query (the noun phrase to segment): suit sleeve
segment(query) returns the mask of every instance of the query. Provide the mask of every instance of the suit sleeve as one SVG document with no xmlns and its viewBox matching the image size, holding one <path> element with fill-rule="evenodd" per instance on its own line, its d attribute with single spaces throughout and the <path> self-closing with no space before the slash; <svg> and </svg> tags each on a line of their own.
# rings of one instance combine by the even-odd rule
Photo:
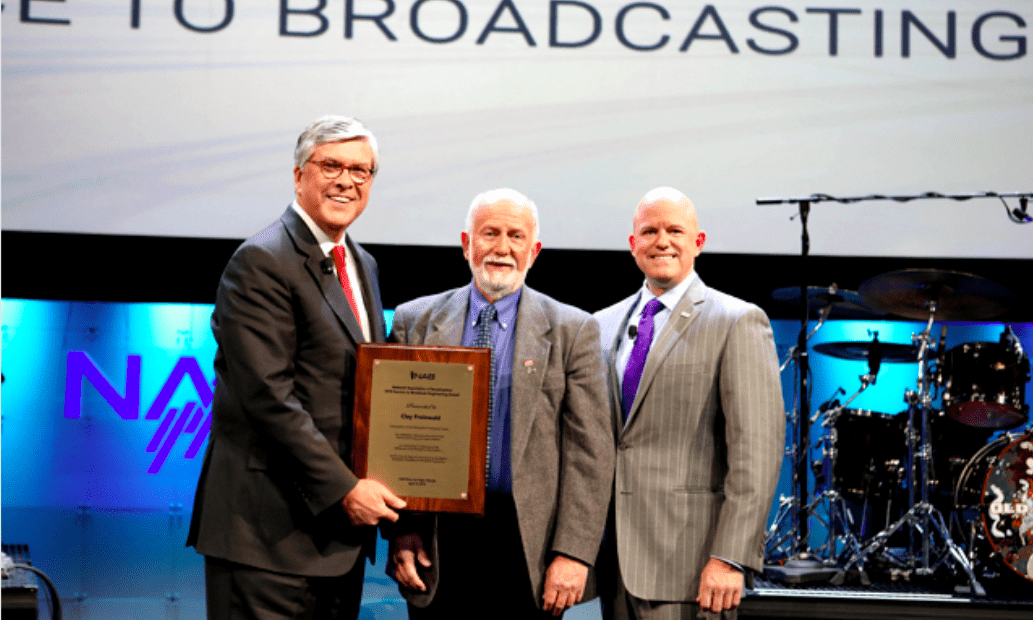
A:
<svg viewBox="0 0 1033 620">
<path fill-rule="evenodd" d="M 612 489 L 615 457 L 609 403 L 605 385 L 598 321 L 587 316 L 580 326 L 569 352 L 565 353 L 566 391 L 561 410 L 561 456 L 556 527 L 550 551 L 577 559 L 588 565 L 594 564 L 600 545 Z"/>
<path fill-rule="evenodd" d="M 720 364 L 719 389 L 724 420 L 728 470 L 724 484 L 725 500 L 721 509 L 711 555 L 757 570 L 762 570 L 762 545 L 767 518 L 778 479 L 784 447 L 785 424 L 780 380 L 772 331 L 768 319 L 760 309 L 752 307 L 732 326 Z"/>
<path fill-rule="evenodd" d="M 298 361 L 299 329 L 312 330 L 314 325 L 298 325 L 305 321 L 320 319 L 304 316 L 303 304 L 295 303 L 294 287 L 298 285 L 287 276 L 282 261 L 266 250 L 256 246 L 244 246 L 227 265 L 219 288 L 213 324 L 218 334 L 228 386 L 260 440 L 278 455 L 285 454 L 293 462 L 287 467 L 273 463 L 274 454 L 265 455 L 270 462 L 261 464 L 278 473 L 286 472 L 305 500 L 310 511 L 317 514 L 337 504 L 357 483 L 356 477 L 314 422 L 312 413 L 304 408 L 297 395 L 296 376 L 300 371 L 312 376 L 325 375 L 322 379 L 328 385 L 341 382 L 341 368 L 315 368 L 321 360 L 331 367 L 335 356 L 325 351 L 308 352 L 303 361 Z M 322 396 L 329 415 L 340 415 L 340 400 Z"/>
</svg>

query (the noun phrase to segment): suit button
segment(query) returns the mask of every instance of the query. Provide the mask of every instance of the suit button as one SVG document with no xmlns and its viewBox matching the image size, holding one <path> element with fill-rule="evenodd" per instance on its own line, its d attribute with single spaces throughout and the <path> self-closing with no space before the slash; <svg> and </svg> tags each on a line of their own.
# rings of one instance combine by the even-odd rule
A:
<svg viewBox="0 0 1033 620">
<path fill-rule="evenodd" d="M 629 448 L 628 444 L 622 441 L 618 444 L 618 448 L 621 452 Z"/>
</svg>

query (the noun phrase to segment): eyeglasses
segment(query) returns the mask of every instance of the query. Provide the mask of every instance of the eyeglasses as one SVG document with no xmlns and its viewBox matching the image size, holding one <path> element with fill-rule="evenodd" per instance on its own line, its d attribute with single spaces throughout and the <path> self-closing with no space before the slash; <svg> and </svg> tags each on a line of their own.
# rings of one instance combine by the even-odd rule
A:
<svg viewBox="0 0 1033 620">
<path fill-rule="evenodd" d="M 310 160 L 310 162 L 318 166 L 326 179 L 331 180 L 339 178 L 346 168 L 350 177 L 355 183 L 361 184 L 370 180 L 372 176 L 372 171 L 368 168 L 364 166 L 346 166 L 336 160 L 330 159 L 325 159 L 321 160 Z"/>
</svg>

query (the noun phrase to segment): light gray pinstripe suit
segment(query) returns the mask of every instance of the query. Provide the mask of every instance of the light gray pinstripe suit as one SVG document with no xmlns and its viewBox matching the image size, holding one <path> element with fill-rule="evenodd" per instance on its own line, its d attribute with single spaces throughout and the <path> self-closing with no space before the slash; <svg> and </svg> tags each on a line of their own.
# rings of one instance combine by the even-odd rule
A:
<svg viewBox="0 0 1033 620">
<path fill-rule="evenodd" d="M 696 277 L 661 332 L 655 336 L 626 426 L 621 424 L 619 380 L 615 368 L 616 351 L 639 293 L 597 313 L 608 370 L 617 455 L 614 502 L 617 556 L 626 588 L 633 597 L 654 601 L 695 601 L 704 564 L 713 556 L 761 571 L 763 535 L 780 468 L 784 444 L 783 403 L 772 331 L 766 315 L 756 306 L 707 287 Z"/>
</svg>

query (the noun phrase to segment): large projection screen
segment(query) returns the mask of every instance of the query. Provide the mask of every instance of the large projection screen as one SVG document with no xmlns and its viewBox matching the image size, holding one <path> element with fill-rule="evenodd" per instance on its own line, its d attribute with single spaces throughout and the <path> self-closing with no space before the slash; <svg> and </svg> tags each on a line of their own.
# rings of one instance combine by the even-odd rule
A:
<svg viewBox="0 0 1033 620">
<path fill-rule="evenodd" d="M 324 113 L 354 115 L 379 136 L 382 171 L 374 182 L 370 207 L 352 228 L 357 238 L 372 244 L 456 245 L 467 203 L 481 190 L 509 185 L 528 194 L 540 207 L 543 241 L 558 248 L 626 249 L 633 205 L 652 186 L 674 185 L 695 200 L 712 252 L 790 254 L 798 252 L 800 229 L 792 206 L 759 207 L 754 200 L 772 196 L 1006 192 L 1033 190 L 1033 63 L 1029 49 L 1033 4 L 1016 0 L 922 0 L 831 3 L 739 1 L 477 0 L 161 0 L 26 0 L 6 3 L 2 18 L 2 225 L 7 230 L 197 237 L 244 238 L 273 220 L 293 198 L 292 147 L 303 126 Z M 1033 227 L 1012 224 L 998 200 L 924 201 L 824 204 L 811 214 L 811 253 L 832 255 L 1021 258 L 1033 256 Z"/>
</svg>

